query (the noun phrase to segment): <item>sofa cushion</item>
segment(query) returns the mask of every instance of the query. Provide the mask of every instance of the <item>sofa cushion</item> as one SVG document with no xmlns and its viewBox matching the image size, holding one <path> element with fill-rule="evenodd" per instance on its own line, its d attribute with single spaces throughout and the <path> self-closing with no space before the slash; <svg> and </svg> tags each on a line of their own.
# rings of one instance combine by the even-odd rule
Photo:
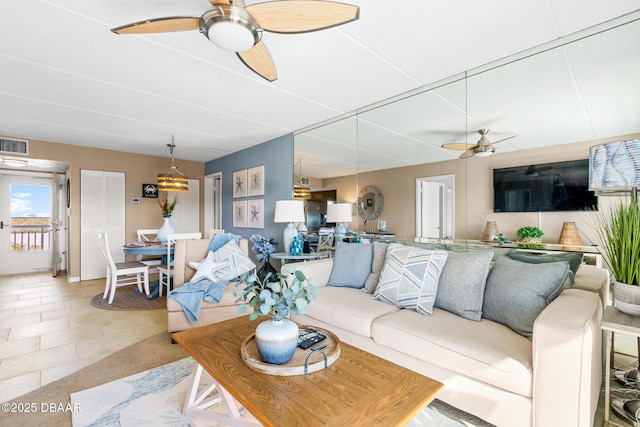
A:
<svg viewBox="0 0 640 427">
<path fill-rule="evenodd" d="M 402 308 L 407 308 L 423 314 L 431 314 L 436 295 L 440 274 L 447 258 L 447 252 L 440 250 L 433 251 L 415 247 L 411 247 L 398 244 L 390 244 L 387 250 L 385 261 L 378 286 L 373 294 L 376 299 L 390 303 Z"/>
<path fill-rule="evenodd" d="M 481 251 L 464 253 L 450 252 L 448 256 L 440 277 L 434 306 L 459 315 L 467 319 L 477 321 L 481 320 L 483 301 L 488 270 L 493 256 L 493 251 Z"/>
<path fill-rule="evenodd" d="M 506 255 L 511 259 L 524 262 L 536 264 L 563 261 L 569 262 L 570 272 L 567 277 L 567 281 L 565 283 L 564 288 L 569 288 L 573 286 L 575 282 L 575 274 L 577 274 L 578 269 L 582 263 L 583 257 L 583 253 L 579 253 L 575 252 L 543 254 L 531 254 L 516 252 Z"/>
<path fill-rule="evenodd" d="M 365 337 L 370 338 L 372 324 L 375 319 L 383 315 L 400 310 L 397 307 L 374 300 L 370 294 L 364 293 L 358 289 L 333 287 L 324 287 L 320 289 L 318 298 L 307 306 L 307 316 Z"/>
<path fill-rule="evenodd" d="M 402 310 L 379 317 L 373 323 L 373 339 L 377 344 L 396 349 L 413 357 L 431 364 L 524 396 L 532 397 L 532 342 L 502 324 L 484 319 L 478 322 L 473 322 L 435 307 L 432 316 L 422 316 L 408 310 Z"/>
<path fill-rule="evenodd" d="M 378 284 L 380 278 L 380 274 L 384 265 L 388 244 L 383 242 L 375 241 L 372 243 L 373 255 L 371 267 L 371 272 L 368 276 L 361 291 L 373 294 Z"/>
<path fill-rule="evenodd" d="M 355 244 L 343 242 L 337 242 L 333 265 L 330 277 L 327 286 L 362 288 L 367 278 L 371 271 L 372 257 L 372 245 L 368 244 Z"/>
<path fill-rule="evenodd" d="M 550 304 L 561 292 L 569 271 L 569 264 L 565 261 L 540 264 L 531 264 L 513 260 L 507 257 L 501 257 L 495 262 L 487 281 L 483 306 L 483 317 L 505 324 L 517 332 L 528 338 L 532 337 L 534 321 L 546 306 Z"/>
<path fill-rule="evenodd" d="M 213 274 L 220 280 L 231 280 L 256 268 L 256 266 L 251 260 L 232 239 L 229 242 L 216 251 L 211 254 L 212 261 L 218 263 L 228 261 L 228 265 L 218 269 Z"/>
</svg>

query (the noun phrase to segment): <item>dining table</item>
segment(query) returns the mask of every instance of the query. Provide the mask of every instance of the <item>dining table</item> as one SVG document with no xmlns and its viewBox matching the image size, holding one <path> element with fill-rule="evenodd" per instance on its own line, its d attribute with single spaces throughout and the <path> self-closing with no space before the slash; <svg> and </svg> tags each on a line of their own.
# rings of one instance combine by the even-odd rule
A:
<svg viewBox="0 0 640 427">
<path fill-rule="evenodd" d="M 123 252 L 126 254 L 147 256 L 154 255 L 162 255 L 162 264 L 167 264 L 167 244 L 155 243 L 135 244 L 137 243 L 123 245 Z M 159 296 L 159 280 L 154 281 L 149 283 L 150 290 L 153 286 L 154 288 L 147 297 L 149 300 Z M 172 245 L 169 249 L 172 257 L 174 252 L 174 248 Z"/>
</svg>

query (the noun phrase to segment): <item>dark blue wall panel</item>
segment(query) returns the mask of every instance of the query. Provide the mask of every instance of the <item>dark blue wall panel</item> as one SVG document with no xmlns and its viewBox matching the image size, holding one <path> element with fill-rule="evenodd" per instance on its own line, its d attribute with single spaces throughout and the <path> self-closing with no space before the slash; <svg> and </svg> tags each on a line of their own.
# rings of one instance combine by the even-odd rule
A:
<svg viewBox="0 0 640 427">
<path fill-rule="evenodd" d="M 205 175 L 222 172 L 222 228 L 226 231 L 248 238 L 253 234 L 259 234 L 268 238 L 275 238 L 278 243 L 276 251 L 283 251 L 282 238 L 283 231 L 287 224 L 273 223 L 275 204 L 277 200 L 292 200 L 293 182 L 293 135 L 289 134 L 206 163 L 205 168 Z M 233 172 L 261 165 L 265 165 L 265 196 L 259 196 L 233 199 Z M 240 228 L 233 228 L 233 200 L 248 200 L 264 198 L 264 229 Z"/>
</svg>

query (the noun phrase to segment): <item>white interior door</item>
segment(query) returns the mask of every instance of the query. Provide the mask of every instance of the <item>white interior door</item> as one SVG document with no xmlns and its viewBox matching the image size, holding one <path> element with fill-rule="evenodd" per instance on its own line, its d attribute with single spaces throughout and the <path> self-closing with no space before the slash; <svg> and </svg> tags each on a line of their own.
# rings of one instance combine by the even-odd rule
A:
<svg viewBox="0 0 640 427">
<path fill-rule="evenodd" d="M 189 189 L 187 192 L 173 193 L 163 193 L 159 196 L 163 198 L 168 194 L 169 200 L 173 200 L 173 196 L 177 195 L 178 199 L 178 203 L 174 209 L 173 213 L 170 220 L 171 225 L 177 233 L 185 233 L 200 232 L 200 220 L 199 216 L 200 210 L 200 194 L 199 185 L 200 181 L 197 179 L 189 179 Z M 202 235 L 208 236 L 208 231 Z"/>
<path fill-rule="evenodd" d="M 47 271 L 52 269 L 51 230 L 52 195 L 51 174 L 10 174 L 2 173 L 0 177 L 0 261 L 0 275 L 15 274 L 37 271 Z"/>
<path fill-rule="evenodd" d="M 443 198 L 444 184 L 428 181 L 421 181 L 421 197 L 422 213 L 421 217 L 422 229 L 422 237 L 439 239 L 443 237 L 443 226 L 442 222 L 443 216 Z"/>
<path fill-rule="evenodd" d="M 122 262 L 125 258 L 121 248 L 125 242 L 125 173 L 90 170 L 82 170 L 80 188 L 81 199 L 80 204 L 81 226 L 81 257 L 80 280 L 89 280 L 105 277 L 105 270 L 98 238 L 98 232 L 107 232 L 112 256 L 115 262 Z"/>
</svg>

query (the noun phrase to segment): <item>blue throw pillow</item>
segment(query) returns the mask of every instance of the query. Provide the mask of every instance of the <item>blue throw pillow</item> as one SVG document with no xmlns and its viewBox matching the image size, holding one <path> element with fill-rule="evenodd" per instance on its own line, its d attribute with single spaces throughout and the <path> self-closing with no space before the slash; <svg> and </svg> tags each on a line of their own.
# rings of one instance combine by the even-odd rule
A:
<svg viewBox="0 0 640 427">
<path fill-rule="evenodd" d="M 371 244 L 357 244 L 342 242 L 337 242 L 332 271 L 327 286 L 343 287 L 362 288 L 371 271 L 373 252 Z"/>
</svg>

